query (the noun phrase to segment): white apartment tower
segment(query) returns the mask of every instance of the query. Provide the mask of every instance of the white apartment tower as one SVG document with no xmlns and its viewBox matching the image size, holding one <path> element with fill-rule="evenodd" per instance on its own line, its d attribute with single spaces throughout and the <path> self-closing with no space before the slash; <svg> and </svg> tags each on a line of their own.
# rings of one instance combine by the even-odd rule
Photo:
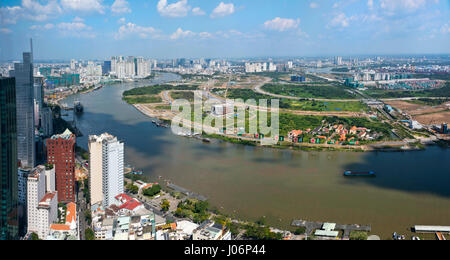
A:
<svg viewBox="0 0 450 260">
<path fill-rule="evenodd" d="M 136 76 L 139 78 L 143 78 L 147 77 L 151 75 L 151 65 L 150 61 L 145 59 L 141 57 L 137 58 L 136 59 Z"/>
<path fill-rule="evenodd" d="M 41 200 L 45 195 L 46 191 L 45 182 L 45 171 L 42 167 L 38 167 L 30 171 L 32 172 L 28 175 L 27 188 L 27 204 L 28 232 L 38 232 L 38 205 Z"/>
<path fill-rule="evenodd" d="M 124 144 L 115 137 L 107 133 L 105 133 L 100 136 L 90 136 L 89 141 L 90 163 L 89 162 L 90 172 L 90 191 L 92 204 L 101 203 L 105 208 L 111 206 L 115 201 L 115 197 L 120 194 L 124 193 L 124 176 Z"/>
<path fill-rule="evenodd" d="M 27 221 L 28 225 L 27 230 L 29 233 L 34 232 L 42 239 L 46 238 L 49 232 L 49 226 L 57 220 L 57 209 L 58 211 L 57 193 L 55 190 L 55 173 L 54 168 L 47 168 L 44 166 L 35 167 L 28 176 L 27 183 Z"/>
</svg>

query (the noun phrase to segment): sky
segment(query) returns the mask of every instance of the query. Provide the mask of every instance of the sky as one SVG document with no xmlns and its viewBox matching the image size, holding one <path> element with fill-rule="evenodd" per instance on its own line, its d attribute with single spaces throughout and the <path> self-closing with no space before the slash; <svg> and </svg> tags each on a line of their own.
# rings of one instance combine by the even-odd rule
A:
<svg viewBox="0 0 450 260">
<path fill-rule="evenodd" d="M 29 39 L 33 38 L 35 59 L 104 59 L 113 55 L 136 56 L 161 59 L 184 58 L 231 58 L 252 57 L 384 55 L 399 54 L 450 54 L 450 0 L 172 0 L 0 0 L 0 60 L 20 59 L 22 51 L 29 51 Z"/>
</svg>

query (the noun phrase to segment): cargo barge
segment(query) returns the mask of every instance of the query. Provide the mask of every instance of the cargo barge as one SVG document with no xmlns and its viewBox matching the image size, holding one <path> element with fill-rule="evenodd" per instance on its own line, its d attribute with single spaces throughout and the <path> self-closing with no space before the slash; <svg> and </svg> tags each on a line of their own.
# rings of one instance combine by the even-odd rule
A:
<svg viewBox="0 0 450 260">
<path fill-rule="evenodd" d="M 376 173 L 372 171 L 366 172 L 360 172 L 346 171 L 344 174 L 344 176 L 349 177 L 375 177 L 376 175 Z"/>
</svg>

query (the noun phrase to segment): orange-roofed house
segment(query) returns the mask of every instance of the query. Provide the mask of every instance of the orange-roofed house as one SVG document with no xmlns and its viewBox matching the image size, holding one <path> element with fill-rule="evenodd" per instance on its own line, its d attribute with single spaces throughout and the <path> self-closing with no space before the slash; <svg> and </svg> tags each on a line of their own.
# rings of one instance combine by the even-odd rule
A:
<svg viewBox="0 0 450 260">
<path fill-rule="evenodd" d="M 303 134 L 303 131 L 301 130 L 294 130 L 288 133 L 288 138 L 292 140 L 299 137 L 299 136 Z"/>
<path fill-rule="evenodd" d="M 77 208 L 75 203 L 71 202 L 66 205 L 67 208 L 66 213 L 66 223 L 64 224 L 52 224 L 50 227 L 50 234 L 49 239 L 58 240 L 63 240 L 70 239 L 77 240 L 79 239 L 78 228 L 77 212 Z"/>
</svg>

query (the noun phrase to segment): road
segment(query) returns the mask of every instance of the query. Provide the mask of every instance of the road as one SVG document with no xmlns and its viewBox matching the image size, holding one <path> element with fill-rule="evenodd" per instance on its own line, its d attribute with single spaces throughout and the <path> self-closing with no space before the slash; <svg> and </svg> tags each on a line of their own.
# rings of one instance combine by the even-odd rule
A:
<svg viewBox="0 0 450 260">
<path fill-rule="evenodd" d="M 85 231 L 88 227 L 86 222 L 85 213 L 84 213 L 87 208 L 86 202 L 84 196 L 84 194 L 82 190 L 81 189 L 78 193 L 78 201 L 77 205 L 78 211 L 78 216 L 79 228 L 80 240 L 85 240 Z"/>
</svg>

